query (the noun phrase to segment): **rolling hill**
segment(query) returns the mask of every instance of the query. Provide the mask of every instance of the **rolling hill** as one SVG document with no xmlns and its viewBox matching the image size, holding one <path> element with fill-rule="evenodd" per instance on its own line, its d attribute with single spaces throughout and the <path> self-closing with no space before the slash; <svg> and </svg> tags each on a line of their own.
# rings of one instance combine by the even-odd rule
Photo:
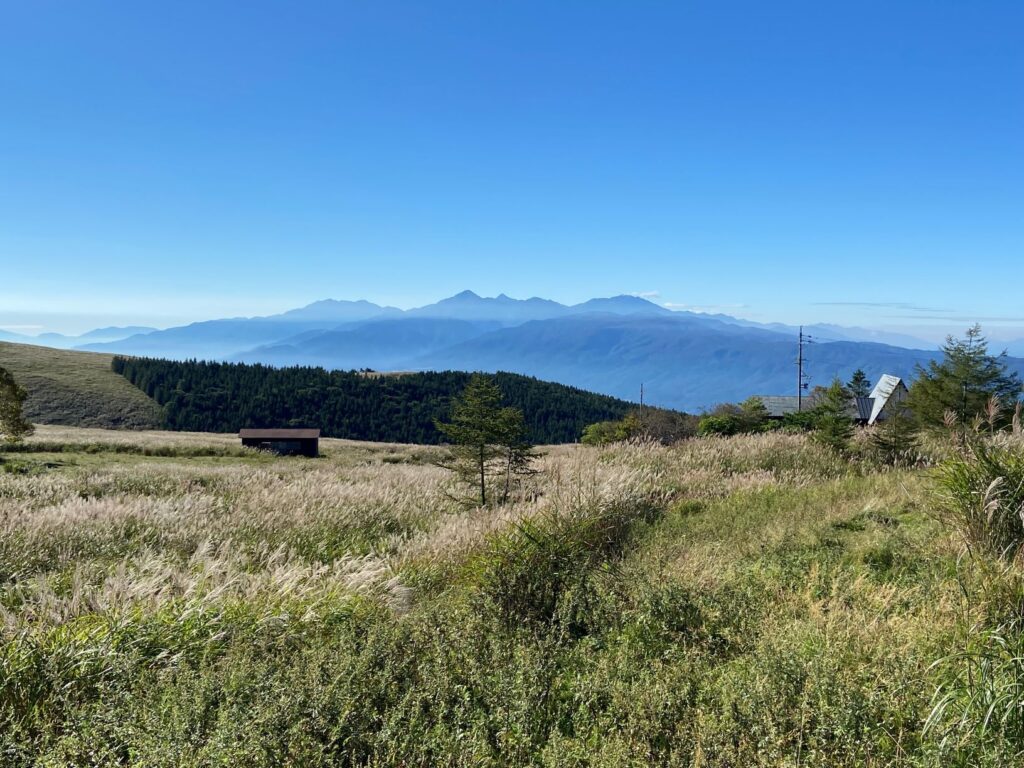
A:
<svg viewBox="0 0 1024 768">
<path fill-rule="evenodd" d="M 137 429 L 155 428 L 162 423 L 162 412 L 158 404 L 111 369 L 112 355 L 62 350 L 32 345 L 0 342 L 0 366 L 7 368 L 28 392 L 25 408 L 27 418 L 35 423 L 90 427 Z"/>
</svg>

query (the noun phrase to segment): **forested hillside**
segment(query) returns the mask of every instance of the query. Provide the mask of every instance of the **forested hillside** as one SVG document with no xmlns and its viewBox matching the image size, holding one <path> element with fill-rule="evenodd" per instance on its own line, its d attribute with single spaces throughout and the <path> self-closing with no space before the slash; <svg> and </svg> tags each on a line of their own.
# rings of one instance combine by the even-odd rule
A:
<svg viewBox="0 0 1024 768">
<path fill-rule="evenodd" d="M 311 367 L 275 368 L 259 365 L 114 357 L 112 368 L 164 407 L 164 427 L 175 430 L 230 432 L 246 427 L 319 427 L 325 436 L 388 442 L 437 443 L 441 439 L 432 422 L 447 417 L 452 397 L 460 393 L 471 374 L 451 371 L 385 375 L 332 371 Z M 515 374 L 499 373 L 494 376 L 509 405 L 523 409 L 531 441 L 543 444 L 563 443 L 576 441 L 589 423 L 622 417 L 634 406 L 625 401 Z"/>
</svg>

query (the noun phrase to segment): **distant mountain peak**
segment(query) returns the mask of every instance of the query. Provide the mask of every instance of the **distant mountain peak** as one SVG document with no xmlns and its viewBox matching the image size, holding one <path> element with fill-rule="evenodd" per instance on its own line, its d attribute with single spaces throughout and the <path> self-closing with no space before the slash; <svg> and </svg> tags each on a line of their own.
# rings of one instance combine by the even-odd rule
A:
<svg viewBox="0 0 1024 768">
<path fill-rule="evenodd" d="M 591 299 L 585 302 L 575 305 L 571 309 L 575 312 L 608 312 L 620 314 L 632 314 L 636 313 L 655 314 L 671 314 L 671 311 L 644 298 L 625 294 L 621 294 L 613 297 Z"/>
</svg>

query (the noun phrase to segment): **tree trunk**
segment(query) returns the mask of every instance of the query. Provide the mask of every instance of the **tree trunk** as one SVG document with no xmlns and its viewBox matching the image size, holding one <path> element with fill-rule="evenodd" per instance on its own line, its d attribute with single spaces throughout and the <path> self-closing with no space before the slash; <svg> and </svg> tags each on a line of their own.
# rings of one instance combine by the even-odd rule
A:
<svg viewBox="0 0 1024 768">
<path fill-rule="evenodd" d="M 480 485 L 481 506 L 486 505 L 485 467 L 485 446 L 481 444 L 479 452 L 479 463 Z"/>
<path fill-rule="evenodd" d="M 511 447 L 508 452 L 504 490 L 504 494 L 502 499 L 502 503 L 506 502 L 509 496 L 510 490 L 510 481 L 513 458 L 513 452 Z"/>
</svg>

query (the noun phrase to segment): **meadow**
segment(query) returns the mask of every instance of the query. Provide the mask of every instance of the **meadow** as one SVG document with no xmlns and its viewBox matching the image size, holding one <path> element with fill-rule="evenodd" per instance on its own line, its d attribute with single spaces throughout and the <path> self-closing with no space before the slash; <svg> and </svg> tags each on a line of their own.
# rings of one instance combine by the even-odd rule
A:
<svg viewBox="0 0 1024 768">
<path fill-rule="evenodd" d="M 459 503 L 435 448 L 325 440 L 321 459 L 280 459 L 240 449 L 232 436 L 44 427 L 5 462 L 0 481 L 0 757 L 1 765 L 275 766 L 279 765 L 830 766 L 1010 765 L 1019 760 L 1020 734 L 1004 706 L 979 726 L 973 666 L 987 627 L 1022 595 L 1014 569 L 966 555 L 959 533 L 937 516 L 934 470 L 881 468 L 862 450 L 843 458 L 799 436 L 781 433 L 693 440 L 670 447 L 650 443 L 547 448 L 534 475 L 507 505 L 476 510 Z M 986 667 L 996 684 L 1015 683 L 1012 655 Z"/>
</svg>

